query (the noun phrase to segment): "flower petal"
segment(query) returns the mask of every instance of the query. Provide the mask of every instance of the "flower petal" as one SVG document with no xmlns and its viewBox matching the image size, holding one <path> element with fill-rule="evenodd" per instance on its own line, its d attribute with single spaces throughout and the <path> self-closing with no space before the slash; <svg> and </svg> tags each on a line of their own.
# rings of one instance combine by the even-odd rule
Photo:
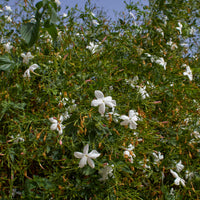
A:
<svg viewBox="0 0 200 200">
<path fill-rule="evenodd" d="M 95 96 L 97 99 L 102 98 L 104 98 L 104 94 L 99 90 L 95 90 Z"/>
<path fill-rule="evenodd" d="M 85 155 L 83 153 L 79 152 L 74 152 L 74 156 L 77 158 L 81 158 Z"/>
<path fill-rule="evenodd" d="M 82 168 L 87 164 L 87 160 L 88 158 L 84 155 L 81 159 L 79 163 L 79 167 Z"/>
<path fill-rule="evenodd" d="M 57 120 L 55 118 L 52 117 L 50 118 L 49 119 L 51 123 L 56 123 L 57 125 Z"/>
<path fill-rule="evenodd" d="M 100 105 L 104 103 L 103 102 L 102 99 L 96 99 L 98 100 L 94 100 L 91 102 L 91 106 L 95 106 L 95 107 Z"/>
<path fill-rule="evenodd" d="M 172 174 L 174 178 L 180 178 L 177 173 L 170 169 L 170 173 Z"/>
<path fill-rule="evenodd" d="M 51 125 L 50 128 L 52 130 L 56 130 L 57 128 L 57 124 L 55 123 Z"/>
<path fill-rule="evenodd" d="M 89 146 L 89 144 L 88 144 L 84 146 L 83 152 L 84 154 L 88 154 Z"/>
<path fill-rule="evenodd" d="M 119 117 L 120 119 L 129 121 L 129 117 L 125 115 L 123 115 Z"/>
<path fill-rule="evenodd" d="M 101 154 L 96 151 L 97 150 L 92 150 L 88 155 L 89 158 L 95 159 L 101 155 Z"/>
<path fill-rule="evenodd" d="M 93 168 L 95 167 L 94 161 L 92 159 L 88 158 L 87 161 L 90 167 Z"/>
<path fill-rule="evenodd" d="M 124 125 L 125 126 L 129 124 L 129 121 L 127 120 L 125 120 L 121 122 L 120 125 Z"/>
<path fill-rule="evenodd" d="M 105 104 L 103 102 L 99 107 L 99 109 L 98 110 L 101 115 L 104 115 L 105 111 Z"/>
</svg>

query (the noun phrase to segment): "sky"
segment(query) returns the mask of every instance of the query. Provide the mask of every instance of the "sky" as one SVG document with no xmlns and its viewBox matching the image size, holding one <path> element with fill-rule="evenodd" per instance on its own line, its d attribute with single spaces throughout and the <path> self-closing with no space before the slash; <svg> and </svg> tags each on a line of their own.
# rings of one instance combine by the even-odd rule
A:
<svg viewBox="0 0 200 200">
<path fill-rule="evenodd" d="M 97 7 L 102 8 L 107 14 L 109 18 L 115 19 L 116 17 L 116 12 L 114 11 L 117 11 L 117 13 L 125 11 L 125 7 L 124 0 L 91 0 L 91 3 L 97 5 Z M 60 0 L 61 4 L 61 14 L 65 12 L 66 10 L 65 11 L 66 6 L 73 7 L 77 4 L 79 9 L 83 10 L 85 3 L 88 1 L 86 0 Z M 14 10 L 14 6 L 15 8 L 17 2 L 23 2 L 23 0 L 9 0 L 9 3 L 8 3 Z M 132 0 L 132 2 L 137 3 L 138 1 L 143 4 L 146 5 L 148 5 L 148 0 Z M 131 2 L 129 1 L 131 0 L 126 0 L 127 3 Z M 35 2 L 41 1 L 39 0 L 35 0 Z"/>
</svg>

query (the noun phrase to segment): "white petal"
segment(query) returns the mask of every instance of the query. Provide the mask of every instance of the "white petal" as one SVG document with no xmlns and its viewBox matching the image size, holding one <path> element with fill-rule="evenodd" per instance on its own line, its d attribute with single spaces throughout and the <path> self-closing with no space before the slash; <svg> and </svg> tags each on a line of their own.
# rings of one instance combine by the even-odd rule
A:
<svg viewBox="0 0 200 200">
<path fill-rule="evenodd" d="M 129 156 L 128 157 L 130 156 L 130 152 L 126 150 L 126 151 L 123 152 L 124 157 L 125 156 Z"/>
<path fill-rule="evenodd" d="M 88 144 L 84 146 L 83 152 L 84 154 L 88 154 L 89 146 L 89 144 Z"/>
<path fill-rule="evenodd" d="M 89 158 L 95 159 L 101 155 L 101 154 L 96 151 L 97 150 L 92 150 L 88 155 Z"/>
<path fill-rule="evenodd" d="M 74 156 L 77 158 L 81 158 L 85 155 L 83 153 L 79 152 L 74 152 Z"/>
<path fill-rule="evenodd" d="M 129 117 L 131 118 L 138 115 L 138 113 L 136 111 L 132 110 L 130 110 L 129 113 Z"/>
<path fill-rule="evenodd" d="M 95 165 L 92 159 L 88 158 L 87 160 L 90 167 L 93 168 L 95 167 Z"/>
<path fill-rule="evenodd" d="M 82 168 L 87 164 L 87 157 L 85 156 L 83 156 L 80 161 L 79 163 L 79 167 Z"/>
<path fill-rule="evenodd" d="M 57 124 L 52 124 L 50 128 L 52 130 L 56 130 L 57 128 Z"/>
<path fill-rule="evenodd" d="M 125 126 L 129 124 L 129 120 L 125 120 L 121 122 L 120 125 L 124 125 Z"/>
<path fill-rule="evenodd" d="M 49 118 L 50 122 L 52 123 L 56 123 L 57 125 L 57 120 L 52 117 L 53 118 Z"/>
<path fill-rule="evenodd" d="M 136 129 L 137 127 L 137 123 L 136 122 L 134 123 L 131 121 L 129 125 L 129 128 L 132 129 Z"/>
<path fill-rule="evenodd" d="M 104 98 L 104 94 L 99 90 L 95 90 L 95 96 L 97 99 L 102 98 Z"/>
<path fill-rule="evenodd" d="M 105 104 L 103 102 L 99 107 L 99 109 L 98 110 L 101 115 L 104 115 L 105 111 Z"/>
<path fill-rule="evenodd" d="M 96 99 L 98 100 L 94 100 L 91 102 L 91 106 L 95 106 L 95 107 L 100 105 L 104 103 L 103 102 L 102 99 Z"/>
<path fill-rule="evenodd" d="M 129 121 L 129 117 L 125 115 L 123 115 L 119 117 L 120 119 Z"/>
<path fill-rule="evenodd" d="M 170 169 L 170 173 L 172 174 L 174 178 L 179 178 L 179 177 L 177 173 Z"/>
<path fill-rule="evenodd" d="M 180 183 L 180 177 L 179 177 L 175 179 L 174 182 L 175 185 L 179 185 Z"/>
</svg>

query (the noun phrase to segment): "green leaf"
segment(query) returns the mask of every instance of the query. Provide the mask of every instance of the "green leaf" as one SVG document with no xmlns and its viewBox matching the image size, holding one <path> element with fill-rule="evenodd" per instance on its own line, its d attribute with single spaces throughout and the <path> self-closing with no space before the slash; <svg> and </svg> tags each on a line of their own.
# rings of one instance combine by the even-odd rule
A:
<svg viewBox="0 0 200 200">
<path fill-rule="evenodd" d="M 14 61 L 10 60 L 10 58 L 8 56 L 4 55 L 0 57 L 0 70 L 5 71 L 9 70 L 13 65 L 14 67 L 15 62 L 14 64 Z"/>
<path fill-rule="evenodd" d="M 56 23 L 58 20 L 57 14 L 54 8 L 52 8 L 51 11 L 50 23 L 55 24 L 56 24 Z"/>
<path fill-rule="evenodd" d="M 38 21 L 35 23 L 27 23 L 22 25 L 21 29 L 22 39 L 24 39 L 26 43 L 30 46 L 31 46 L 37 41 L 38 37 L 39 30 L 40 24 L 40 22 Z"/>
<path fill-rule="evenodd" d="M 53 39 L 55 41 L 57 37 L 57 34 L 58 36 L 57 30 L 54 24 L 52 24 L 47 28 L 46 29 Z"/>
</svg>

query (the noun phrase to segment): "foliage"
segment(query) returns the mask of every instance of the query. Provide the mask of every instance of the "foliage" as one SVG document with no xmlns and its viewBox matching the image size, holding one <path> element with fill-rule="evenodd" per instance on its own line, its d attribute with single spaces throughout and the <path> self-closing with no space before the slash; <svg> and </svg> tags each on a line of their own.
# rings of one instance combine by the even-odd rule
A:
<svg viewBox="0 0 200 200">
<path fill-rule="evenodd" d="M 127 10 L 114 22 L 105 18 L 103 11 L 96 11 L 94 6 L 88 1 L 85 6 L 85 10 L 80 10 L 76 7 L 69 9 L 65 15 L 59 15 L 60 8 L 59 1 L 47 0 L 42 0 L 34 6 L 32 1 L 26 1 L 21 11 L 11 12 L 5 3 L 0 4 L 0 18 L 2 39 L 0 45 L 0 92 L 0 165 L 0 199 L 144 199 L 199 199 L 200 195 L 200 151 L 199 147 L 200 137 L 199 115 L 200 110 L 199 97 L 199 46 L 192 42 L 198 41 L 199 32 L 198 25 L 194 20 L 192 24 L 188 23 L 187 8 L 180 4 L 184 10 L 179 16 L 175 17 L 177 10 L 169 9 L 171 3 L 164 1 L 157 7 L 155 3 L 152 11 L 152 7 L 138 5 L 131 2 L 126 4 Z M 21 21 L 15 21 L 14 15 L 22 16 Z M 84 158 L 90 163 L 79 162 Z M 5 17 L 8 13 L 11 17 L 12 21 Z M 90 149 L 85 151 L 88 143 Z M 29 17 L 25 20 L 26 12 Z"/>
</svg>

